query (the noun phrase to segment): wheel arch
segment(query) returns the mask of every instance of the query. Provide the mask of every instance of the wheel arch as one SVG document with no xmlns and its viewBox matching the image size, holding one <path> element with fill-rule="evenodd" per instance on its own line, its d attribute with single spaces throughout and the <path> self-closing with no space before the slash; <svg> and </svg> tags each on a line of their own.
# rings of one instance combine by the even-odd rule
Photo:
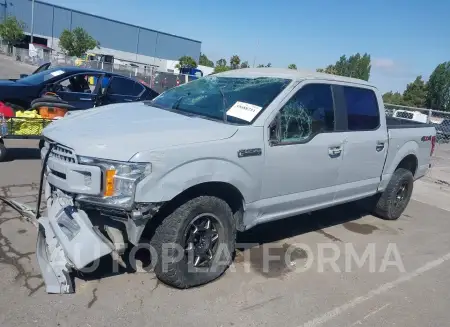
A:
<svg viewBox="0 0 450 327">
<path fill-rule="evenodd" d="M 416 155 L 414 154 L 408 154 L 400 161 L 395 170 L 402 168 L 409 170 L 413 175 L 414 177 L 418 167 L 418 159 Z"/>
</svg>

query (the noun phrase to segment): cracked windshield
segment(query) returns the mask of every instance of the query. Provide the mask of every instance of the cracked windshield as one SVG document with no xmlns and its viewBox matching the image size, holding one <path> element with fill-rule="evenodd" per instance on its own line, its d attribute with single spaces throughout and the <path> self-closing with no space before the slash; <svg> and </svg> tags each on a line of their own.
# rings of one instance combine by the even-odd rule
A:
<svg viewBox="0 0 450 327">
<path fill-rule="evenodd" d="M 162 108 L 175 110 L 185 114 L 197 116 L 240 124 L 251 124 L 256 115 L 266 108 L 285 88 L 292 80 L 287 79 L 262 77 L 258 78 L 246 78 L 230 77 L 208 76 L 177 87 L 167 91 L 147 104 Z M 230 112 L 236 104 L 242 103 L 248 107 L 255 108 L 256 114 L 251 116 L 240 116 Z"/>
</svg>

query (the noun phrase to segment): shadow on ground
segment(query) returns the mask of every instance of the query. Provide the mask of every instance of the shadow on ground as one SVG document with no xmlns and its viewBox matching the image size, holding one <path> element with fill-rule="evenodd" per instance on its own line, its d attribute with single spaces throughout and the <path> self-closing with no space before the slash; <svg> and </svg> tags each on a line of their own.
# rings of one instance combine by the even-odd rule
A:
<svg viewBox="0 0 450 327">
<path fill-rule="evenodd" d="M 40 152 L 38 148 L 11 148 L 7 147 L 7 155 L 5 161 L 7 162 L 11 162 L 17 160 L 33 160 L 40 159 Z"/>
<path fill-rule="evenodd" d="M 354 221 L 368 214 L 363 203 L 351 203 L 307 214 L 299 215 L 285 219 L 259 225 L 245 232 L 238 233 L 237 240 L 237 250 L 234 259 L 235 265 L 243 262 L 246 254 L 253 272 L 257 273 L 267 278 L 281 278 L 291 271 L 289 265 L 285 258 L 288 251 L 292 261 L 307 260 L 307 252 L 300 248 L 291 248 L 295 245 L 282 241 L 289 238 L 312 232 L 316 232 L 324 236 L 330 242 L 342 242 L 344 241 L 323 230 L 324 228 L 342 224 L 344 228 L 352 232 L 367 235 L 375 231 L 377 227 L 367 224 L 361 224 Z M 122 268 L 108 256 L 101 259 L 96 270 L 92 272 L 78 274 L 77 277 L 86 280 L 103 279 L 126 273 L 134 273 L 136 266 L 127 261 L 127 268 Z M 152 271 L 149 253 L 147 249 L 141 249 L 134 254 L 138 262 L 142 262 L 142 267 L 147 271 Z M 268 253 L 279 258 L 279 260 L 272 260 L 267 267 L 263 256 Z M 128 251 L 124 257 L 130 258 Z"/>
</svg>

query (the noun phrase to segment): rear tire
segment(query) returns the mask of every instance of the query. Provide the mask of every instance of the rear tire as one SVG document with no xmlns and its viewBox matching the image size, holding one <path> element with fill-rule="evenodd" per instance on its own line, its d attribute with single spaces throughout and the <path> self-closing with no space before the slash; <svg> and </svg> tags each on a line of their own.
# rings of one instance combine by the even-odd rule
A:
<svg viewBox="0 0 450 327">
<path fill-rule="evenodd" d="M 374 214 L 386 220 L 395 220 L 399 218 L 409 203 L 412 193 L 414 180 L 412 172 L 403 168 L 399 168 L 393 174 L 389 183 L 384 192 L 379 195 L 374 209 Z"/>
<path fill-rule="evenodd" d="M 200 196 L 186 202 L 166 217 L 156 229 L 150 244 L 157 252 L 157 262 L 153 263 L 155 273 L 159 280 L 171 286 L 183 289 L 208 283 L 218 278 L 224 273 L 231 263 L 233 253 L 235 249 L 236 226 L 232 211 L 227 203 L 219 198 L 211 196 Z M 177 250 L 172 247 L 167 248 L 167 244 L 175 244 Z M 206 229 L 208 219 L 211 227 Z"/>
</svg>

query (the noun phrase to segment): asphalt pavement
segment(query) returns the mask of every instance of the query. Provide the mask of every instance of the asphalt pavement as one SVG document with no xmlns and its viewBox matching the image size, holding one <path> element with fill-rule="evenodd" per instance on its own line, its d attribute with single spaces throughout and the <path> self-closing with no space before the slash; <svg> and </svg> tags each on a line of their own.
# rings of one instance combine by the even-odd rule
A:
<svg viewBox="0 0 450 327">
<path fill-rule="evenodd" d="M 415 183 L 413 198 L 403 216 L 398 221 L 384 221 L 368 214 L 358 207 L 351 204 L 262 225 L 238 235 L 238 242 L 247 244 L 238 251 L 232 266 L 220 279 L 207 285 L 187 290 L 177 290 L 159 283 L 152 272 L 138 273 L 127 271 L 112 272 L 110 263 L 107 259 L 95 273 L 76 276 L 76 293 L 69 295 L 47 295 L 35 258 L 36 229 L 9 208 L 0 203 L 0 327 L 23 326 L 266 326 L 307 327 L 326 326 L 446 326 L 450 318 L 450 280 L 450 184 L 450 145 L 440 145 L 433 159 L 433 168 L 426 177 Z M 7 161 L 0 164 L 0 194 L 32 205 L 36 205 L 40 165 L 36 141 L 6 141 L 11 150 Z"/>
</svg>

